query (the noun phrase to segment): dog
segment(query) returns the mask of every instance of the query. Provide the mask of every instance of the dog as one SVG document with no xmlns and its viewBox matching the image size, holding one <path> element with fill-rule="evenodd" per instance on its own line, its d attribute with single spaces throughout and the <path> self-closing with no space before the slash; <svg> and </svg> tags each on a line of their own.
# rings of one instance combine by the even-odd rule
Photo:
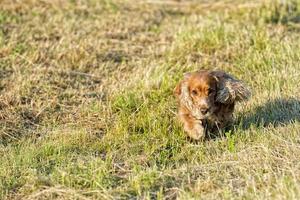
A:
<svg viewBox="0 0 300 200">
<path fill-rule="evenodd" d="M 185 131 L 189 137 L 195 140 L 203 140 L 208 132 L 214 132 L 219 131 L 233 124 L 233 114 L 236 103 L 250 99 L 251 93 L 244 83 L 231 75 L 223 71 L 215 70 L 200 70 L 195 72 L 185 74 L 183 80 L 180 81 L 174 90 L 174 95 L 176 96 L 178 103 L 178 115 Z"/>
</svg>

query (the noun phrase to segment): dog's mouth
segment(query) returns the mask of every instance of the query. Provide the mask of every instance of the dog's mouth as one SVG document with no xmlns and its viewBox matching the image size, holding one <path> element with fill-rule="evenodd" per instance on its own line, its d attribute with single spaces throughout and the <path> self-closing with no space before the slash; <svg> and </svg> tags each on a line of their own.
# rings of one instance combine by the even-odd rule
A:
<svg viewBox="0 0 300 200">
<path fill-rule="evenodd" d="M 199 109 L 196 110 L 196 112 L 194 112 L 194 117 L 198 120 L 202 120 L 206 119 L 210 117 L 212 113 L 212 109 L 210 108 L 204 113 Z"/>
</svg>

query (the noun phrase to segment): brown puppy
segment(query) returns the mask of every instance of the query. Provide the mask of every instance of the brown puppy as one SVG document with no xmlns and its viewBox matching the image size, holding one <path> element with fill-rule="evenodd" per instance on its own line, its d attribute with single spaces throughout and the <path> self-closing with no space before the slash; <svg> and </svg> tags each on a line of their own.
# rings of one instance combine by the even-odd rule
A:
<svg viewBox="0 0 300 200">
<path fill-rule="evenodd" d="M 176 87 L 173 94 L 177 97 L 179 105 L 179 120 L 183 123 L 185 132 L 187 132 L 188 136 L 196 140 L 203 139 L 207 130 L 213 132 L 222 129 L 231 124 L 233 120 L 233 113 L 236 102 L 245 100 L 250 97 L 250 92 L 243 83 L 225 72 L 221 71 L 200 70 L 196 72 L 185 74 L 184 78 Z"/>
</svg>

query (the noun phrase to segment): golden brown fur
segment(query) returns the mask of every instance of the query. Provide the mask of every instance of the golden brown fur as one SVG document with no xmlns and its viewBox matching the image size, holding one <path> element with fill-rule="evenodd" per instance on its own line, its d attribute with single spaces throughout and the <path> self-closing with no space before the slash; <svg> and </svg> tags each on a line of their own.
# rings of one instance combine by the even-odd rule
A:
<svg viewBox="0 0 300 200">
<path fill-rule="evenodd" d="M 231 124 L 233 120 L 233 115 L 235 104 L 236 102 L 245 100 L 250 97 L 250 92 L 241 81 L 222 71 L 201 70 L 196 72 L 186 74 L 183 80 L 179 82 L 174 91 L 174 93 L 178 100 L 179 106 L 179 120 L 183 123 L 184 129 L 187 132 L 188 136 L 196 140 L 203 139 L 207 130 L 212 131 L 220 130 Z"/>
</svg>

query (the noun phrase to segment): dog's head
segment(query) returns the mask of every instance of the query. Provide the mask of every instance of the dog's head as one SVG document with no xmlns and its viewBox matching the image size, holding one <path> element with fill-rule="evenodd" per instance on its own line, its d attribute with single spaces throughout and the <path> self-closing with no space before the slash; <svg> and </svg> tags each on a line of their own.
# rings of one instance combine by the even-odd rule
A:
<svg viewBox="0 0 300 200">
<path fill-rule="evenodd" d="M 237 80 L 228 74 L 222 71 L 217 71 L 201 70 L 196 72 L 185 74 L 184 78 L 176 87 L 174 91 L 175 96 L 179 99 L 180 103 L 184 105 L 197 119 L 204 119 L 208 117 L 215 112 L 217 103 L 227 104 L 247 99 L 250 95 L 250 91 L 244 86 L 242 82 Z"/>
<path fill-rule="evenodd" d="M 212 114 L 215 110 L 215 101 L 218 88 L 218 79 L 207 71 L 201 71 L 197 72 L 185 74 L 184 80 L 179 83 L 176 87 L 174 92 L 176 96 L 180 99 L 180 102 L 184 104 L 192 113 L 193 111 L 194 117 L 199 119 L 203 119 L 207 117 Z"/>
</svg>

